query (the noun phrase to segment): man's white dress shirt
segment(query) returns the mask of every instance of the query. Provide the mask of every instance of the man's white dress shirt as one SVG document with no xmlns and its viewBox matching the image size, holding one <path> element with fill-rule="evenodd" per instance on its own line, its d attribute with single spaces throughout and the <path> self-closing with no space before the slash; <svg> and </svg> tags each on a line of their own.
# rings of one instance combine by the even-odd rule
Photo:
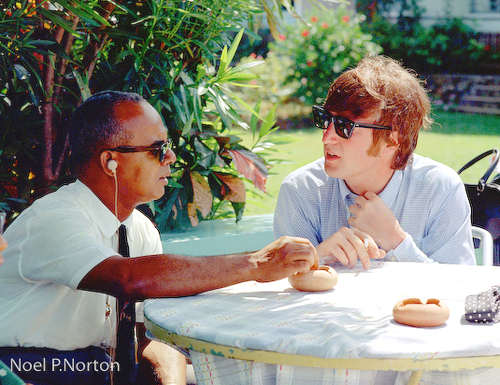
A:
<svg viewBox="0 0 500 385">
<path fill-rule="evenodd" d="M 395 249 L 388 251 L 386 260 L 412 262 L 431 262 L 465 264 L 475 264 L 475 260 L 471 233 L 470 208 L 463 183 L 455 171 L 448 167 L 430 159 L 414 154 L 404 169 L 395 171 L 392 177 L 379 196 L 396 217 L 407 236 Z M 342 227 L 348 227 L 349 206 L 353 204 L 357 195 L 350 191 L 344 180 L 327 176 L 324 167 L 324 157 L 314 162 L 302 167 L 288 175 L 282 183 L 274 216 L 274 230 L 276 238 L 285 235 L 307 238 L 316 246 L 328 238 Z"/>
<path fill-rule="evenodd" d="M 36 201 L 11 224 L 4 235 L 9 245 L 4 254 L 5 262 L 0 271 L 0 346 L 46 347 L 62 350 L 69 350 L 91 346 L 113 346 L 115 331 L 115 301 L 113 297 L 98 293 L 76 290 L 83 277 L 93 268 L 108 257 L 117 255 L 119 221 L 87 186 L 77 180 Z M 135 209 L 123 223 L 127 229 L 131 257 L 161 254 L 162 248 L 159 233 L 150 220 Z M 106 300 L 111 304 L 111 315 L 106 317 Z"/>
</svg>

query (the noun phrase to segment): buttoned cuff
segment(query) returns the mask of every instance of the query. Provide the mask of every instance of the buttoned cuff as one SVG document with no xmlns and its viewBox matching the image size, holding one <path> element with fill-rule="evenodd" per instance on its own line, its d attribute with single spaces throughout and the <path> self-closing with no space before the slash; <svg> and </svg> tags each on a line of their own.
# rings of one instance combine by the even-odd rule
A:
<svg viewBox="0 0 500 385">
<path fill-rule="evenodd" d="M 384 259 L 391 261 L 410 262 L 420 262 L 429 263 L 433 261 L 424 254 L 418 247 L 415 243 L 411 235 L 407 233 L 405 239 L 395 248 L 389 251 Z"/>
</svg>

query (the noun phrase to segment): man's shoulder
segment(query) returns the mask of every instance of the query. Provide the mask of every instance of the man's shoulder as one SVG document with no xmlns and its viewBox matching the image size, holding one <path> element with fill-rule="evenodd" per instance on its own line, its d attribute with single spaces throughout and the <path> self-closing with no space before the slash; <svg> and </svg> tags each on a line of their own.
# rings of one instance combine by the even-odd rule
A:
<svg viewBox="0 0 500 385">
<path fill-rule="evenodd" d="M 295 170 L 288 175 L 283 181 L 283 185 L 298 187 L 319 187 L 327 183 L 330 178 L 327 175 L 324 170 L 324 158 L 320 158 L 320 159 L 305 165 Z"/>
<path fill-rule="evenodd" d="M 79 211 L 81 208 L 78 202 L 79 201 L 77 191 L 74 187 L 74 183 L 61 186 L 56 190 L 34 201 L 31 206 L 26 209 L 21 213 L 20 217 L 29 214 L 35 214 L 49 217 L 53 214 L 58 212 Z"/>
<path fill-rule="evenodd" d="M 61 186 L 57 190 L 46 195 L 36 200 L 17 217 L 9 227 L 16 228 L 26 231 L 27 226 L 31 227 L 35 226 L 38 231 L 56 232 L 62 230 L 68 230 L 74 227 L 75 223 L 85 226 L 90 225 L 91 221 L 89 212 L 82 200 L 82 188 L 76 183 L 69 183 L 71 184 Z"/>
<path fill-rule="evenodd" d="M 430 158 L 415 154 L 414 153 L 410 165 L 414 178 L 424 183 L 453 186 L 462 184 L 461 179 L 457 172 L 448 166 L 441 163 Z"/>
</svg>

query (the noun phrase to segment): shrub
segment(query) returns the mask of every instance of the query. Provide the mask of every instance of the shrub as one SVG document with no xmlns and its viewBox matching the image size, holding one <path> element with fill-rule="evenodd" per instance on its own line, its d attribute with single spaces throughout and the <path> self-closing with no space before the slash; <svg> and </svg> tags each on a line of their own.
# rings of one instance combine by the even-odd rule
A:
<svg viewBox="0 0 500 385">
<path fill-rule="evenodd" d="M 364 57 L 378 54 L 382 49 L 372 41 L 371 36 L 361 30 L 360 23 L 365 17 L 356 14 L 340 6 L 335 10 L 322 10 L 308 16 L 308 25 L 296 24 L 288 25 L 278 40 L 270 45 L 270 51 L 274 52 L 280 56 L 290 58 L 293 64 L 288 69 L 285 83 L 294 83 L 298 85 L 295 95 L 306 104 L 310 105 L 320 103 L 326 96 L 329 85 L 337 76 L 347 68 L 355 65 Z"/>
<path fill-rule="evenodd" d="M 248 57 L 241 60 L 240 64 L 263 62 L 262 65 L 255 66 L 248 70 L 256 77 L 250 82 L 254 87 L 243 87 L 234 91 L 243 99 L 252 105 L 260 104 L 261 115 L 265 116 L 271 109 L 276 109 L 276 116 L 278 120 L 283 119 L 288 119 L 310 113 L 310 106 L 305 106 L 295 95 L 299 85 L 297 81 L 290 81 L 286 82 L 287 74 L 293 63 L 290 57 L 282 56 L 278 56 L 276 52 L 271 51 L 265 59 L 253 53 Z"/>
<path fill-rule="evenodd" d="M 443 23 L 427 28 L 418 23 L 412 24 L 411 28 L 401 28 L 398 24 L 394 24 L 382 17 L 376 15 L 371 23 L 363 24 L 364 31 L 373 35 L 373 40 L 382 46 L 384 54 L 401 61 L 407 66 L 422 74 L 427 73 L 477 73 L 490 72 L 494 67 L 490 65 L 498 59 L 498 55 L 491 53 L 488 48 L 478 42 L 476 32 L 471 28 L 458 19 L 450 19 Z"/>
<path fill-rule="evenodd" d="M 114 1 L 60 0 L 56 2 L 34 0 L 8 1 L 0 4 L 0 177 L 0 202 L 8 203 L 17 213 L 33 200 L 65 181 L 68 176 L 67 158 L 68 142 L 65 121 L 79 103 L 93 93 L 106 89 L 133 91 L 143 95 L 161 114 L 173 139 L 177 158 L 165 196 L 152 206 L 159 229 L 196 225 L 200 219 L 209 217 L 230 201 L 237 217 L 242 216 L 245 200 L 244 177 L 264 189 L 267 172 L 265 161 L 239 143 L 239 138 L 227 136 L 227 130 L 235 125 L 248 129 L 249 124 L 240 118 L 241 109 L 251 109 L 244 101 L 235 99 L 227 85 L 244 85 L 254 77 L 242 66 L 232 66 L 231 62 L 242 34 L 234 35 L 256 14 L 262 14 L 266 3 L 259 0 L 199 0 L 195 1 L 133 0 Z M 272 115 L 257 125 L 261 117 L 255 113 L 252 127 L 261 131 L 271 130 L 274 123 Z"/>
</svg>

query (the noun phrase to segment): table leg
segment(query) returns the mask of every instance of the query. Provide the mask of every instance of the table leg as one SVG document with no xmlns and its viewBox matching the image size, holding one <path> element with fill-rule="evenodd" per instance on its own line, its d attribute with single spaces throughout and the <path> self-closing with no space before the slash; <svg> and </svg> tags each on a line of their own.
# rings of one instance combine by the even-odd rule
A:
<svg viewBox="0 0 500 385">
<path fill-rule="evenodd" d="M 418 385 L 422 376 L 422 370 L 417 370 L 419 371 L 412 371 L 408 384 L 409 385 Z"/>
</svg>

